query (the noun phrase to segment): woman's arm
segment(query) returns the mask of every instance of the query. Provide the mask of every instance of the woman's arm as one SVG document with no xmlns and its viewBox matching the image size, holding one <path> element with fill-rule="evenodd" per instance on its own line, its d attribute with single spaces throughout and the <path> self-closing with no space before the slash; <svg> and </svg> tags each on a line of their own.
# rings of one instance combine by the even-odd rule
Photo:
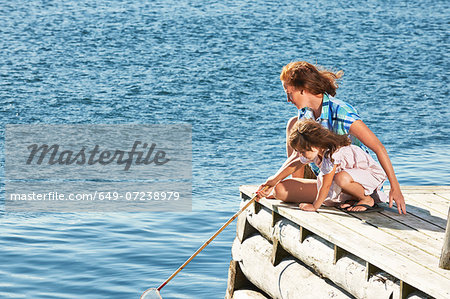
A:
<svg viewBox="0 0 450 299">
<path fill-rule="evenodd" d="M 398 209 L 399 214 L 406 214 L 406 210 L 405 201 L 401 191 L 400 186 L 396 177 L 391 161 L 385 148 L 381 142 L 371 130 L 365 125 L 363 121 L 357 119 L 350 127 L 349 133 L 357 138 L 369 148 L 376 154 L 379 162 L 387 175 L 391 188 L 389 196 L 389 206 L 392 207 L 393 205 L 393 201 L 395 201 Z"/>
<path fill-rule="evenodd" d="M 338 165 L 334 165 L 333 169 L 328 173 L 324 175 L 323 176 L 322 184 L 320 189 L 319 189 L 315 200 L 312 204 L 306 203 L 302 203 L 299 205 L 300 209 L 304 210 L 305 211 L 315 211 L 320 208 L 324 201 L 327 197 L 331 186 L 333 181 L 337 166 Z"/>
</svg>

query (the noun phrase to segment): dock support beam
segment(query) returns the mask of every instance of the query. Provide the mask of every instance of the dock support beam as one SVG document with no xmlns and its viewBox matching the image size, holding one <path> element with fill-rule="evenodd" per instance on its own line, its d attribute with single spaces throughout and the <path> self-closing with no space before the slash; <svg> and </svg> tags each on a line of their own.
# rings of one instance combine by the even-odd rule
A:
<svg viewBox="0 0 450 299">
<path fill-rule="evenodd" d="M 439 267 L 448 270 L 450 270 L 450 208 L 449 208 L 445 237 L 440 259 Z"/>
<path fill-rule="evenodd" d="M 290 253 L 288 252 L 283 248 L 278 240 L 279 239 L 273 238 L 272 241 L 273 247 L 271 257 L 271 262 L 273 266 L 277 266 L 284 258 L 290 256 Z"/>
<path fill-rule="evenodd" d="M 333 264 L 336 264 L 338 260 L 344 256 L 348 252 L 336 245 L 334 245 L 334 257 Z"/>
<path fill-rule="evenodd" d="M 243 192 L 240 192 L 241 198 L 241 199 L 245 201 L 246 200 L 251 199 L 251 197 Z"/>
<path fill-rule="evenodd" d="M 300 243 L 304 243 L 303 242 L 306 238 L 307 236 L 312 235 L 314 234 L 305 228 L 301 226 L 300 227 L 299 231 L 300 233 Z"/>
<path fill-rule="evenodd" d="M 365 272 L 366 277 L 366 281 L 370 281 L 369 280 L 375 273 L 380 272 L 382 271 L 377 267 L 370 263 L 366 261 L 366 274 Z"/>
<path fill-rule="evenodd" d="M 279 215 L 276 211 L 272 210 L 272 222 L 271 227 L 274 227 L 276 223 L 277 222 L 282 219 L 283 219 L 283 217 Z"/>
<path fill-rule="evenodd" d="M 248 222 L 246 213 L 242 213 L 238 216 L 237 221 L 236 234 L 238 239 L 241 243 L 251 235 L 259 232 Z"/>
<path fill-rule="evenodd" d="M 403 281 L 400 281 L 400 299 L 405 299 L 412 293 L 416 291 L 417 291 L 417 289 L 408 284 Z"/>
<path fill-rule="evenodd" d="M 232 260 L 230 264 L 228 275 L 228 280 L 226 294 L 225 299 L 232 299 L 235 290 L 247 288 L 252 287 L 253 285 L 246 277 L 243 273 L 240 267 L 239 262 Z"/>
<path fill-rule="evenodd" d="M 254 213 L 257 214 L 258 214 L 262 207 L 261 203 L 260 203 L 256 201 L 254 203 Z"/>
</svg>

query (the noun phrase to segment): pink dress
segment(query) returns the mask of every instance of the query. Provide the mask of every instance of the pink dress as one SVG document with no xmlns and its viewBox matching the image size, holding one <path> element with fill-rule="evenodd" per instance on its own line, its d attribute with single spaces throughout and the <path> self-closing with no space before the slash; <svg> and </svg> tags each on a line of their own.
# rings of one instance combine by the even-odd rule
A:
<svg viewBox="0 0 450 299">
<path fill-rule="evenodd" d="M 334 163 L 328 158 L 324 158 L 322 163 L 317 164 L 318 158 L 312 161 L 303 157 L 300 158 L 302 163 L 306 164 L 313 162 L 320 167 L 320 172 L 317 181 L 318 191 L 322 184 L 324 174 L 330 173 L 336 164 L 336 173 L 343 171 L 345 171 L 352 177 L 354 181 L 362 185 L 365 191 L 365 195 L 371 195 L 373 192 L 378 194 L 379 200 L 375 200 L 375 202 L 388 202 L 388 197 L 381 189 L 387 177 L 381 166 L 367 153 L 359 147 L 354 145 L 339 148 L 332 156 Z M 333 181 L 327 197 L 324 202 L 324 205 L 331 206 L 336 205 L 352 198 L 350 195 L 343 193 L 341 188 Z"/>
</svg>

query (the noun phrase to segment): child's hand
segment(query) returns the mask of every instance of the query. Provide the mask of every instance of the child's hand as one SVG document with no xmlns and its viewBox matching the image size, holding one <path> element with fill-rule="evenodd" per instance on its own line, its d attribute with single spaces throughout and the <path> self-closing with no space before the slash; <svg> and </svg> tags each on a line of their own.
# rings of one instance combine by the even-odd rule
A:
<svg viewBox="0 0 450 299">
<path fill-rule="evenodd" d="M 273 177 L 269 177 L 264 184 L 260 185 L 257 191 L 256 192 L 257 196 L 258 196 L 256 201 L 260 200 L 259 199 L 264 197 L 269 198 L 275 198 L 272 196 L 270 196 L 271 192 L 272 192 L 274 187 L 278 182 L 278 180 L 277 180 L 272 176 Z"/>
<path fill-rule="evenodd" d="M 318 210 L 312 205 L 314 204 L 306 203 L 300 203 L 299 206 L 300 209 L 304 211 L 316 212 L 314 211 Z"/>
<path fill-rule="evenodd" d="M 267 186 L 269 185 L 262 184 L 258 189 L 256 192 L 257 197 L 256 201 L 260 201 L 258 200 L 264 197 L 268 197 L 271 192 L 273 188 L 274 187 Z"/>
</svg>

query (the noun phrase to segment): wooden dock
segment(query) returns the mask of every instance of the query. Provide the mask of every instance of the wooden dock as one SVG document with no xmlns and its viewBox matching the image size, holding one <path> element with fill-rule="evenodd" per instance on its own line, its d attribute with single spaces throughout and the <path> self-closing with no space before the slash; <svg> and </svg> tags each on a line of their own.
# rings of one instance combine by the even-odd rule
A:
<svg viewBox="0 0 450 299">
<path fill-rule="evenodd" d="M 450 204 L 450 186 L 427 186 L 411 187 L 403 186 L 402 190 L 406 201 L 408 215 L 399 215 L 396 209 L 383 205 L 385 211 L 372 213 L 348 213 L 332 207 L 322 207 L 316 212 L 300 211 L 296 205 L 284 203 L 278 200 L 261 199 L 238 217 L 237 236 L 232 249 L 233 260 L 230 265 L 228 286 L 226 298 L 238 298 L 243 291 L 248 292 L 241 298 L 310 298 L 333 297 L 358 298 L 450 298 L 450 270 L 439 269 L 439 262 L 443 246 Z M 258 186 L 241 186 L 240 190 L 243 202 L 250 199 Z M 299 275 L 309 278 L 298 279 Z"/>
</svg>

